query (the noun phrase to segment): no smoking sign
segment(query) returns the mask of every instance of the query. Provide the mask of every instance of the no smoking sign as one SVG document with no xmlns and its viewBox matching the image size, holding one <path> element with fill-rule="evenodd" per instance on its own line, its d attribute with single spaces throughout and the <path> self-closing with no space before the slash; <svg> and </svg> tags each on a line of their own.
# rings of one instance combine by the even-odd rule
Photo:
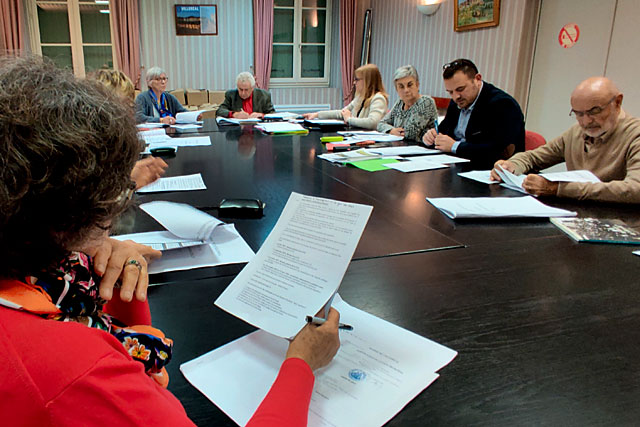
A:
<svg viewBox="0 0 640 427">
<path fill-rule="evenodd" d="M 579 38 L 580 32 L 578 25 L 573 23 L 564 25 L 559 33 L 558 40 L 559 44 L 564 48 L 570 48 L 576 44 Z"/>
</svg>

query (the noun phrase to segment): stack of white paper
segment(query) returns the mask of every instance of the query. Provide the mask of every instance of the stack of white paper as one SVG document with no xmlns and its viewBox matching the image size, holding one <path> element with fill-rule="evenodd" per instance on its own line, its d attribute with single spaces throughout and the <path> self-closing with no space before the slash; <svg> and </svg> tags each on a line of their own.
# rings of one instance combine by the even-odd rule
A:
<svg viewBox="0 0 640 427">
<path fill-rule="evenodd" d="M 257 123 L 261 121 L 259 118 L 236 119 L 234 118 L 216 117 L 216 121 L 218 125 L 236 125 L 253 123 Z"/>
<path fill-rule="evenodd" d="M 162 246 L 163 254 L 162 258 L 153 262 L 149 267 L 149 273 L 153 274 L 163 272 L 236 263 L 248 262 L 255 254 L 241 236 L 237 232 L 232 224 L 226 224 L 206 213 L 184 204 L 161 201 L 155 201 L 139 206 L 169 231 L 164 232 L 140 233 L 112 237 L 122 240 L 131 240 L 157 248 Z"/>
<path fill-rule="evenodd" d="M 326 367 L 315 372 L 316 378 L 309 409 L 308 426 L 382 426 L 438 377 L 437 371 L 452 361 L 458 353 L 450 349 L 353 307 L 336 296 L 333 306 L 341 313 L 341 322 L 353 325 L 353 331 L 340 331 L 341 346 L 334 360 Z M 185 378 L 239 425 L 245 425 L 268 391 L 276 377 L 287 350 L 288 341 L 261 331 L 257 331 L 180 366 Z"/>
<path fill-rule="evenodd" d="M 381 147 L 369 148 L 368 151 L 372 153 L 384 155 L 406 156 L 421 155 L 432 154 L 437 153 L 441 153 L 441 151 L 436 149 L 432 149 L 424 147 L 412 145 L 410 146 Z"/>
<path fill-rule="evenodd" d="M 343 277 L 373 208 L 369 206 L 292 193 L 278 221 L 256 256 L 239 274 L 215 302 L 217 306 L 253 325 L 275 335 L 287 338 L 295 336 L 306 323 L 304 317 L 317 313 L 336 292 Z"/>
<path fill-rule="evenodd" d="M 191 124 L 198 123 L 198 118 L 205 110 L 199 110 L 197 111 L 189 111 L 185 112 L 177 113 L 175 118 L 177 123 L 182 124 Z"/>
<path fill-rule="evenodd" d="M 138 133 L 141 139 L 147 144 L 165 144 L 172 141 L 172 138 L 167 135 L 164 129 L 160 128 L 156 128 L 158 129 L 154 129 L 143 131 L 139 131 Z"/>
<path fill-rule="evenodd" d="M 450 218 L 454 219 L 459 218 L 481 218 L 504 217 L 552 217 L 577 216 L 576 212 L 569 211 L 562 209 L 547 206 L 530 196 L 510 198 L 506 197 L 471 197 L 449 198 L 427 198 L 426 200 Z"/>
<path fill-rule="evenodd" d="M 166 191 L 183 191 L 202 190 L 207 188 L 203 181 L 201 173 L 196 174 L 172 177 L 161 178 L 152 183 L 137 190 L 138 193 L 165 192 Z"/>
<path fill-rule="evenodd" d="M 266 119 L 273 119 L 277 120 L 279 119 L 281 120 L 294 119 L 302 117 L 300 114 L 289 112 L 275 112 L 273 113 L 269 113 L 264 115 L 265 120 Z"/>
<path fill-rule="evenodd" d="M 574 170 L 572 171 L 553 172 L 547 173 L 542 173 L 539 175 L 549 181 L 556 182 L 577 182 L 596 183 L 602 181 L 590 171 L 586 170 Z M 523 183 L 527 175 L 516 175 L 504 169 L 497 167 L 495 170 L 502 180 L 503 182 L 501 185 L 507 188 L 527 194 L 527 191 L 523 188 Z"/>
<path fill-rule="evenodd" d="M 364 140 L 371 140 L 379 142 L 387 142 L 400 141 L 404 139 L 403 137 L 375 131 L 340 131 L 339 134 L 346 136 L 352 136 Z"/>
<path fill-rule="evenodd" d="M 167 147 L 167 146 L 178 147 L 183 147 L 204 146 L 211 145 L 211 140 L 209 136 L 194 136 L 196 137 L 173 138 L 168 138 L 168 140 L 148 142 L 150 148 Z"/>
<path fill-rule="evenodd" d="M 264 122 L 254 126 L 256 128 L 264 132 L 273 134 L 288 133 L 306 133 L 309 131 L 300 125 L 301 124 L 286 122 Z"/>
<path fill-rule="evenodd" d="M 462 158 L 450 155 L 444 154 L 440 154 L 436 155 L 423 156 L 411 157 L 407 160 L 414 161 L 425 161 L 436 162 L 448 165 L 456 163 L 462 163 L 469 162 L 469 159 Z"/>
</svg>

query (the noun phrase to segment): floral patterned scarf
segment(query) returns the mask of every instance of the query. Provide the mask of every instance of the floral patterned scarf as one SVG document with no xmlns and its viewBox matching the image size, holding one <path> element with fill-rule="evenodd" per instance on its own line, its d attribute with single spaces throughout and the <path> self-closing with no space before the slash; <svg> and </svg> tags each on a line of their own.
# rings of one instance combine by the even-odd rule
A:
<svg viewBox="0 0 640 427">
<path fill-rule="evenodd" d="M 47 319 L 59 321 L 73 321 L 108 332 L 120 341 L 133 359 L 143 364 L 147 374 L 164 387 L 169 383 L 165 365 L 170 361 L 173 342 L 160 331 L 152 327 L 144 325 L 128 326 L 102 311 L 106 301 L 99 297 L 99 286 L 100 278 L 94 274 L 91 258 L 82 253 L 74 252 L 52 271 L 37 278 L 32 276 L 25 278 L 24 282 L 5 280 L 0 281 L 0 304 L 12 308 L 27 311 Z"/>
</svg>

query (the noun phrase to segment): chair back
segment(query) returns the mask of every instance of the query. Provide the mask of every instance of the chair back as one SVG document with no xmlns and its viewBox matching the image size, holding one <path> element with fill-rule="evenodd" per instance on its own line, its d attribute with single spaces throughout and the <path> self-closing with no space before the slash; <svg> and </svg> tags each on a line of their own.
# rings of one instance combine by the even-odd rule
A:
<svg viewBox="0 0 640 427">
<path fill-rule="evenodd" d="M 525 151 L 533 150 L 545 144 L 546 142 L 543 136 L 535 132 L 526 130 L 525 133 Z"/>
</svg>

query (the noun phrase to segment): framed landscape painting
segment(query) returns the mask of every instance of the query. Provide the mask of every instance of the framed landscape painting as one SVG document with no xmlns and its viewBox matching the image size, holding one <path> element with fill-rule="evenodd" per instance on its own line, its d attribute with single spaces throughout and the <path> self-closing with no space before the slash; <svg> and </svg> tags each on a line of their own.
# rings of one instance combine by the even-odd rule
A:
<svg viewBox="0 0 640 427">
<path fill-rule="evenodd" d="M 454 30 L 458 32 L 485 27 L 498 26 L 499 22 L 500 0 L 454 0 Z"/>
<path fill-rule="evenodd" d="M 181 36 L 189 36 L 218 35 L 217 16 L 217 5 L 175 5 L 175 13 L 176 35 Z"/>
</svg>

